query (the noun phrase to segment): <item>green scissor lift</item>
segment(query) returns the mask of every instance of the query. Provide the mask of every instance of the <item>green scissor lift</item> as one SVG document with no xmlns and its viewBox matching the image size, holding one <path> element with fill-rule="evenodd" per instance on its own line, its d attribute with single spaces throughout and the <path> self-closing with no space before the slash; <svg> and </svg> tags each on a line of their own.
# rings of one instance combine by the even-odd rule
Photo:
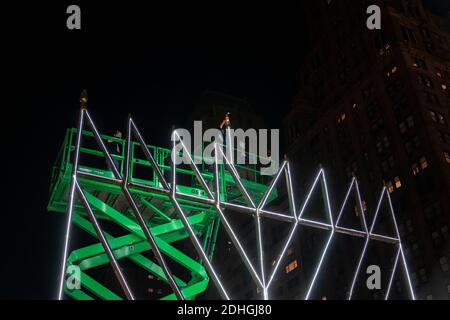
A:
<svg viewBox="0 0 450 320">
<path fill-rule="evenodd" d="M 115 224 L 125 231 L 126 235 L 116 236 L 103 232 L 117 260 L 128 259 L 157 278 L 167 283 L 167 278 L 160 265 L 142 254 L 151 249 L 142 229 L 124 200 L 120 186 L 93 177 L 113 178 L 113 174 L 105 164 L 105 155 L 97 145 L 88 143 L 94 136 L 92 132 L 83 130 L 81 136 L 86 143 L 80 145 L 80 151 L 78 171 L 89 174 L 76 178 L 99 223 Z M 176 247 L 177 242 L 188 238 L 188 234 L 172 203 L 167 195 L 140 188 L 130 188 L 133 199 L 138 203 L 148 226 L 161 252 L 181 267 L 188 270 L 191 276 L 189 281 L 183 281 L 175 275 L 174 279 L 186 299 L 193 299 L 206 290 L 210 278 L 200 258 L 192 258 L 192 252 L 184 252 Z M 64 293 L 75 299 L 123 299 L 108 287 L 87 274 L 88 270 L 108 264 L 109 260 L 94 228 L 82 203 L 77 199 L 73 206 L 72 223 L 98 240 L 94 244 L 73 250 L 67 254 L 67 266 L 78 266 L 81 273 L 81 289 L 70 289 L 64 284 Z M 67 214 L 73 170 L 73 161 L 78 128 L 67 129 L 64 140 L 52 172 L 48 211 Z M 213 205 L 180 197 L 179 202 L 186 215 L 191 226 L 211 261 L 213 256 L 220 220 Z M 149 161 L 139 153 L 140 147 L 139 142 L 131 141 L 129 181 L 155 188 L 163 188 Z M 257 202 L 261 199 L 268 186 L 255 165 L 237 166 L 241 181 L 252 198 Z M 192 169 L 181 166 L 176 168 L 177 175 L 184 176 L 177 184 L 177 193 L 206 198 L 205 191 L 195 178 L 195 173 Z M 219 169 L 220 200 L 238 204 L 245 203 L 232 177 L 223 164 Z M 170 150 L 153 146 L 147 146 L 164 176 L 171 172 Z M 121 147 L 121 155 L 111 155 L 113 159 L 119 161 L 121 173 L 124 169 L 125 149 L 125 141 L 111 136 L 101 135 L 103 142 L 117 142 Z M 208 183 L 213 182 L 213 173 L 210 167 L 204 164 L 199 165 L 203 179 Z M 162 299 L 176 299 L 175 293 L 162 297 Z M 268 203 L 276 197 L 276 189 L 269 198 Z"/>
</svg>

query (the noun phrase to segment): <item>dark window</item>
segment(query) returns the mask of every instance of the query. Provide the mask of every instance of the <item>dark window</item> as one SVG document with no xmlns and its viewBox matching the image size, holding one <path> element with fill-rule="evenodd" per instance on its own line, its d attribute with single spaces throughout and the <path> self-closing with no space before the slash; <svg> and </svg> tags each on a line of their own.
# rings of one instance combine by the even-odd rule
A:
<svg viewBox="0 0 450 320">
<path fill-rule="evenodd" d="M 427 76 L 422 74 L 418 74 L 418 82 L 426 87 L 431 88 L 433 88 L 433 84 L 431 78 Z"/>
<path fill-rule="evenodd" d="M 421 68 L 422 69 L 427 70 L 427 65 L 425 61 L 425 60 L 415 57 L 413 58 L 414 62 L 413 66 L 417 68 Z"/>
<path fill-rule="evenodd" d="M 450 134 L 448 133 L 443 132 L 439 131 L 438 130 L 438 134 L 440 141 L 446 144 L 449 144 L 450 146 Z"/>
<path fill-rule="evenodd" d="M 434 122 L 445 125 L 446 124 L 446 120 L 444 116 L 444 115 L 441 114 L 432 110 L 429 110 L 429 113 L 432 120 Z"/>
<path fill-rule="evenodd" d="M 430 104 L 433 105 L 439 105 L 439 100 L 435 94 L 429 92 L 425 92 L 426 101 Z"/>
</svg>

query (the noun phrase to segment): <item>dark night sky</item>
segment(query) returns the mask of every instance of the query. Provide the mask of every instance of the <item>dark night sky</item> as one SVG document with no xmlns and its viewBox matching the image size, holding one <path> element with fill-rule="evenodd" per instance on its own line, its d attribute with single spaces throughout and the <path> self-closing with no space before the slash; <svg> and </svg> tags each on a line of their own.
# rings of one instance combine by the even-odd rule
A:
<svg viewBox="0 0 450 320">
<path fill-rule="evenodd" d="M 8 22 L 8 30 L 15 31 L 6 35 L 4 67 L 7 83 L 7 95 L 1 106 L 7 111 L 7 130 L 3 130 L 6 153 L 7 182 L 13 190 L 7 192 L 7 207 L 3 210 L 2 235 L 4 246 L 2 250 L 0 298 L 51 298 L 55 296 L 62 245 L 63 216 L 46 212 L 51 167 L 62 142 L 65 128 L 76 125 L 78 114 L 78 99 L 81 89 L 87 88 L 89 92 L 89 107 L 100 129 L 107 132 L 122 127 L 128 113 L 133 114 L 150 144 L 165 145 L 171 123 L 182 125 L 184 118 L 202 92 L 209 89 L 216 90 L 247 99 L 262 112 L 272 127 L 279 127 L 281 117 L 288 109 L 295 91 L 295 73 L 302 61 L 304 32 L 300 5 L 252 7 L 220 5 L 209 7 L 162 8 L 158 7 L 142 8 L 135 6 L 93 8 L 82 3 L 83 31 L 76 33 L 65 30 L 65 4 L 41 7 L 15 8 L 8 11 L 14 18 Z M 442 1 L 431 0 L 432 7 L 439 12 Z"/>
</svg>

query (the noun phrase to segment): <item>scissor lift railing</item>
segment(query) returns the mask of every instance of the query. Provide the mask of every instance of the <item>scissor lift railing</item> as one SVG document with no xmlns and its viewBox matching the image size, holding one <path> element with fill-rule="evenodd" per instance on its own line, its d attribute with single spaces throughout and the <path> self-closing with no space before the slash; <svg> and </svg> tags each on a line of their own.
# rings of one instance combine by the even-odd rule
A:
<svg viewBox="0 0 450 320">
<path fill-rule="evenodd" d="M 151 248 L 145 240 L 136 221 L 123 198 L 121 188 L 113 182 L 114 174 L 106 164 L 105 154 L 97 144 L 81 145 L 79 149 L 78 178 L 79 185 L 85 192 L 86 198 L 98 219 L 112 221 L 131 232 L 127 236 L 115 238 L 104 232 L 117 259 L 127 258 L 165 282 L 167 278 L 159 266 L 141 254 Z M 171 245 L 179 241 L 188 238 L 188 234 L 176 214 L 169 196 L 157 191 L 162 189 L 161 182 L 151 164 L 145 157 L 140 157 L 135 154 L 141 147 L 139 142 L 131 141 L 130 155 L 129 180 L 136 185 L 129 190 L 141 207 L 144 216 L 163 253 L 189 270 L 192 274 L 191 282 L 186 283 L 176 277 L 175 282 L 182 290 L 185 298 L 193 298 L 205 290 L 209 279 L 200 258 L 197 262 L 191 258 L 192 253 L 183 253 Z M 185 175 L 184 183 L 177 183 L 177 189 L 180 205 L 184 210 L 197 236 L 202 239 L 203 250 L 212 258 L 220 222 L 213 204 L 196 201 L 192 196 L 207 199 L 205 191 L 198 182 L 193 169 L 176 168 L 177 175 Z M 67 266 L 75 265 L 80 267 L 82 289 L 72 290 L 65 288 L 65 293 L 76 299 L 89 299 L 93 298 L 116 299 L 120 297 L 98 281 L 88 276 L 86 270 L 109 263 L 108 257 L 99 243 L 86 247 L 77 249 L 68 254 Z M 73 173 L 73 164 L 77 141 L 77 128 L 70 128 L 66 133 L 52 173 L 48 211 L 66 213 L 68 209 Z M 245 173 L 251 180 L 242 179 L 242 182 L 256 200 L 261 199 L 267 187 L 255 165 L 242 165 L 237 167 L 241 174 Z M 230 201 L 236 204 L 243 203 L 242 196 L 236 196 L 238 191 L 231 175 L 222 165 L 219 171 L 221 189 L 220 197 L 222 201 Z M 79 199 L 74 205 L 72 222 L 91 235 L 97 237 L 96 233 L 89 219 L 85 206 Z M 158 147 L 147 145 L 161 172 L 167 179 L 171 171 L 170 150 Z M 121 154 L 111 154 L 112 160 L 117 160 L 120 165 L 119 172 L 123 175 L 127 140 L 101 134 L 102 141 L 107 145 L 112 141 L 120 145 Z M 213 183 L 213 173 L 202 163 L 202 176 L 207 183 Z M 81 136 L 83 140 L 94 138 L 93 131 L 83 130 Z M 137 170 L 148 171 L 146 179 L 139 177 L 135 174 Z M 170 294 L 162 299 L 174 299 L 176 295 Z M 269 201 L 276 197 L 276 189 L 271 194 Z M 89 164 L 82 162 L 85 157 L 91 158 Z M 192 198 L 182 198 L 185 195 Z"/>
<path fill-rule="evenodd" d="M 58 299 L 63 298 L 63 292 L 76 299 L 118 299 L 122 298 L 85 272 L 90 269 L 109 263 L 127 299 L 140 298 L 134 296 L 119 265 L 119 261 L 126 258 L 168 284 L 173 292 L 162 299 L 193 299 L 205 290 L 211 279 L 223 299 L 231 299 L 211 261 L 219 226 L 223 227 L 237 250 L 242 261 L 265 300 L 271 298 L 269 290 L 300 225 L 328 232 L 328 239 L 322 249 L 312 277 L 308 284 L 305 299 L 310 299 L 331 244 L 338 234 L 364 239 L 364 244 L 354 271 L 348 296 L 351 300 L 365 259 L 369 242 L 380 242 L 394 246 L 396 251 L 385 296 L 388 300 L 397 266 L 401 265 L 405 273 L 410 297 L 415 298 L 389 192 L 383 187 L 372 221 L 367 221 L 356 178 L 352 179 L 336 219 L 332 213 L 324 169 L 320 169 L 303 202 L 297 209 L 294 193 L 289 162 L 284 160 L 270 182 L 266 184 L 256 168 L 239 167 L 227 158 L 218 144 L 214 145 L 214 164 L 207 167 L 195 164 L 193 157 L 178 135 L 177 130 L 173 132 L 172 139 L 177 137 L 188 163 L 184 166 L 176 165 L 168 157 L 170 150 L 147 145 L 132 118 L 128 117 L 126 140 L 100 135 L 88 111 L 83 108 L 83 98 L 78 128 L 68 130 L 53 169 L 48 210 L 67 213 L 67 220 Z M 272 219 L 289 223 L 289 232 L 270 270 L 266 270 L 261 219 Z M 251 261 L 242 246 L 238 236 L 224 214 L 224 210 L 232 210 L 252 217 L 255 221 L 257 261 Z M 72 223 L 97 239 L 99 243 L 68 252 Z M 305 218 L 311 195 L 316 189 L 320 189 L 327 221 L 321 221 Z M 277 197 L 276 186 L 281 179 L 285 180 L 288 206 L 287 212 L 274 212 L 267 209 L 267 205 Z M 361 226 L 357 229 L 342 225 L 342 218 L 351 194 L 356 195 L 356 206 Z M 382 202 L 388 204 L 388 215 L 394 226 L 394 236 L 375 233 Z M 174 274 L 164 258 L 168 257 L 190 272 L 190 280 L 184 281 Z M 102 221 L 113 222 L 126 231 L 126 235 L 114 236 L 104 231 L 101 226 Z M 66 277 L 70 266 L 78 267 L 81 287 L 69 287 Z M 191 258 L 191 252 L 182 252 L 173 244 L 188 237 L 198 258 Z M 106 147 L 109 140 L 121 145 L 121 154 L 115 156 Z M 150 260 L 142 253 L 153 251 L 155 261 Z M 139 167 L 145 172 L 147 176 L 138 176 Z M 217 158 L 220 153 L 225 161 L 221 164 Z M 86 122 L 91 130 L 83 130 Z"/>
</svg>

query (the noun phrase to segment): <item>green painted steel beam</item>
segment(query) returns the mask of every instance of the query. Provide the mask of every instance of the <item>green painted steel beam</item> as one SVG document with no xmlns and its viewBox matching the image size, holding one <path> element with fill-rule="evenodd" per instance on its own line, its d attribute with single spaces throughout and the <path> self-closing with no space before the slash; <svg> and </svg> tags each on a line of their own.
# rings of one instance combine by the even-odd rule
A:
<svg viewBox="0 0 450 320">
<path fill-rule="evenodd" d="M 152 250 L 134 216 L 129 214 L 123 209 L 117 210 L 122 189 L 116 184 L 78 176 L 77 181 L 82 188 L 96 216 L 101 222 L 108 221 L 108 225 L 113 223 L 130 233 L 117 238 L 103 231 L 116 259 L 129 259 L 140 267 L 167 283 L 166 277 L 161 267 L 142 253 Z M 175 277 L 177 283 L 186 299 L 194 299 L 207 289 L 209 278 L 202 263 L 189 256 L 190 252 L 183 252 L 174 247 L 179 242 L 189 237 L 177 214 L 169 216 L 168 212 L 175 209 L 168 195 L 158 192 L 129 187 L 132 196 L 155 214 L 147 223 L 161 252 L 182 267 L 190 271 L 191 277 L 187 282 Z M 91 269 L 107 265 L 109 261 L 102 245 L 98 242 L 72 251 L 67 258 L 67 264 L 80 266 L 82 290 L 70 290 L 65 286 L 65 293 L 74 299 L 81 300 L 91 300 L 95 298 L 111 300 L 118 300 L 122 298 L 85 273 Z M 73 172 L 72 162 L 77 132 L 76 127 L 66 130 L 63 143 L 53 166 L 49 194 L 48 211 L 67 213 L 67 200 Z M 212 260 L 220 224 L 214 205 L 178 197 L 178 202 L 186 213 L 190 224 L 205 250 L 209 247 L 208 258 Z M 135 150 L 140 148 L 139 143 L 133 141 L 131 145 L 130 166 L 130 181 L 157 188 L 163 188 L 148 160 L 137 157 Z M 227 171 L 224 165 L 219 165 L 220 201 L 238 200 L 242 198 L 231 175 Z M 177 185 L 177 193 L 206 198 L 206 193 L 195 178 L 195 174 L 191 169 L 177 168 L 176 173 L 190 178 L 191 182 Z M 241 181 L 256 203 L 268 187 L 259 181 L 259 170 L 254 166 L 250 168 L 238 168 L 251 173 L 253 179 Z M 84 207 L 76 202 L 73 211 L 73 223 L 98 241 L 96 232 L 86 215 Z M 172 169 L 167 164 L 171 150 L 148 145 L 149 149 L 163 173 Z M 80 160 L 87 156 L 97 160 L 105 166 L 104 154 L 100 149 L 82 144 L 80 150 Z M 110 178 L 113 176 L 111 171 L 86 165 L 80 162 L 79 171 Z M 121 160 L 121 172 L 124 165 L 124 140 L 102 134 L 103 141 L 111 140 L 117 142 L 122 146 L 120 155 L 112 155 L 113 159 Z M 150 180 L 141 179 L 135 175 L 138 169 L 153 171 Z M 201 164 L 201 174 L 207 183 L 215 177 Z M 93 132 L 82 130 L 82 137 L 93 137 Z M 175 294 L 169 294 L 161 299 L 176 299 Z M 276 196 L 276 189 L 268 199 L 268 203 Z M 99 193 L 103 194 L 102 201 L 99 197 Z"/>
<path fill-rule="evenodd" d="M 163 253 L 190 270 L 197 273 L 201 276 L 206 276 L 206 272 L 203 266 L 197 263 L 197 262 L 174 247 L 165 242 L 158 237 L 159 232 L 164 232 L 164 225 L 158 228 L 157 232 L 153 233 L 158 246 Z M 150 249 L 150 246 L 143 234 L 139 236 L 133 234 L 125 237 L 131 237 L 128 239 L 124 237 L 113 239 L 109 242 L 112 249 L 114 250 L 119 248 L 125 246 L 125 242 L 129 246 L 133 246 L 132 252 L 142 252 Z M 69 260 L 74 263 L 82 259 L 85 259 L 94 255 L 101 255 L 104 251 L 102 245 L 98 243 L 97 244 L 84 248 L 73 255 L 75 256 L 70 255 Z M 88 220 L 84 219 L 78 215 L 74 217 L 74 222 L 86 231 L 92 235 L 96 234 L 94 229 Z M 203 218 L 201 217 L 192 216 L 190 222 L 195 222 L 194 218 L 201 219 Z M 131 249 L 125 249 L 125 254 Z M 109 261 L 104 260 L 104 264 Z M 76 260 L 73 258 L 75 257 L 79 258 Z M 104 256 L 106 258 L 105 253 Z"/>
</svg>

